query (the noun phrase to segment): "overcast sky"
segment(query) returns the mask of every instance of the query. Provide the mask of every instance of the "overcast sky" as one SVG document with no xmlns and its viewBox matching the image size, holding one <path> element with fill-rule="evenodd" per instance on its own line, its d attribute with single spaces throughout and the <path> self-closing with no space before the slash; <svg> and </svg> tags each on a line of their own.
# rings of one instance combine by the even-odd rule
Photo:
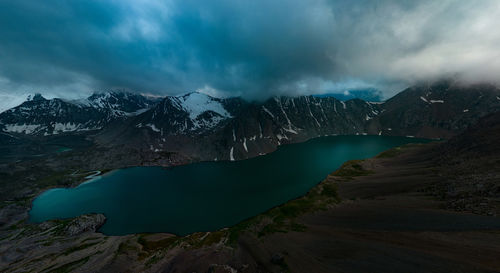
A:
<svg viewBox="0 0 500 273">
<path fill-rule="evenodd" d="M 353 88 L 379 88 L 386 97 L 417 81 L 453 75 L 469 81 L 498 81 L 500 73 L 500 1 L 494 0 L 384 1 L 364 0 L 222 0 L 200 1 L 184 0 L 47 0 L 43 1 L 23 0 L 0 0 L 0 97 L 15 99 L 27 93 L 40 92 L 45 95 L 72 98 L 84 96 L 96 90 L 121 89 L 137 92 L 171 95 L 198 90 L 217 95 L 242 95 L 249 98 L 260 98 L 276 94 L 290 95 L 335 92 Z"/>
</svg>

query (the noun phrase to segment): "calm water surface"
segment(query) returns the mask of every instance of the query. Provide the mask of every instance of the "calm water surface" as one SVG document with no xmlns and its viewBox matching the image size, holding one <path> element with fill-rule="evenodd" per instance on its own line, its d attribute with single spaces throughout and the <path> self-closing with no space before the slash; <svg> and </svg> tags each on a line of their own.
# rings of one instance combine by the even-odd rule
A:
<svg viewBox="0 0 500 273">
<path fill-rule="evenodd" d="M 51 219 L 67 218 L 89 213 L 104 213 L 108 219 L 100 231 L 109 235 L 119 235 L 144 232 L 168 232 L 182 235 L 197 231 L 210 231 L 236 224 L 240 221 L 265 211 L 275 206 L 302 195 L 336 169 L 346 160 L 368 158 L 390 148 L 412 142 L 427 142 L 427 140 L 399 137 L 375 136 L 335 136 L 314 139 L 304 143 L 281 146 L 276 152 L 255 158 L 236 162 L 210 162 L 198 163 L 166 169 L 159 167 L 137 167 L 117 170 L 103 176 L 95 178 L 75 188 L 48 190 L 34 200 L 30 216 L 31 222 L 39 222 Z"/>
</svg>

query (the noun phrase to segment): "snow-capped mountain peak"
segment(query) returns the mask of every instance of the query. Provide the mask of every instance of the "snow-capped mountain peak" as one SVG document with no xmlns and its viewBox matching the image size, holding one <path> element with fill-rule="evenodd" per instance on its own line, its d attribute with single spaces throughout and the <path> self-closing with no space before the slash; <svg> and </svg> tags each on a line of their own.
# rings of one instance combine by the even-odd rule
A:
<svg viewBox="0 0 500 273">
<path fill-rule="evenodd" d="M 109 92 L 105 93 L 97 93 L 85 99 L 75 100 L 69 101 L 57 98 L 51 99 L 46 99 L 40 94 L 30 95 L 23 103 L 0 114 L 0 131 L 19 133 L 42 135 L 51 135 L 61 133 L 82 131 L 97 130 L 102 128 L 110 122 L 119 118 L 137 115 L 146 111 L 152 107 L 156 102 L 143 96 L 129 93 Z"/>
<path fill-rule="evenodd" d="M 195 92 L 185 94 L 176 96 L 168 96 L 162 102 L 142 116 L 137 119 L 134 123 L 136 128 L 145 128 L 156 134 L 167 135 L 187 135 L 203 133 L 220 126 L 233 117 L 229 108 L 229 104 L 227 99 L 214 98 L 206 94 Z"/>
<path fill-rule="evenodd" d="M 185 95 L 175 97 L 179 99 L 179 101 L 184 110 L 188 112 L 191 119 L 196 119 L 200 115 L 205 112 L 210 111 L 214 112 L 225 118 L 230 118 L 232 117 L 228 111 L 224 107 L 220 99 L 214 98 L 208 95 L 196 92 L 192 92 Z"/>
</svg>

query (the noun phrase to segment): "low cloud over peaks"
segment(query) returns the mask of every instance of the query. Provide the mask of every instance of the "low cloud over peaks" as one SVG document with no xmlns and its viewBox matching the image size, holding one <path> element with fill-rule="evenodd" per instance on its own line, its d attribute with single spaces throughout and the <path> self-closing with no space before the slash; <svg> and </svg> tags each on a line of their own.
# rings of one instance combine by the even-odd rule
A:
<svg viewBox="0 0 500 273">
<path fill-rule="evenodd" d="M 176 94 L 194 90 L 205 90 L 222 95 L 242 95 L 253 99 L 277 94 L 288 95 L 338 92 L 355 88 L 379 88 L 387 97 L 415 81 L 458 75 L 468 81 L 497 81 L 500 70 L 500 32 L 496 30 L 500 24 L 500 3 L 494 0 L 474 1 L 329 1 L 325 0 L 241 1 L 236 0 L 202 1 L 109 0 L 41 1 L 18 0 L 14 1 L 0 1 L 0 93 L 17 94 L 33 91 L 68 97 L 77 97 L 97 90 L 117 88 L 159 94 Z"/>
</svg>

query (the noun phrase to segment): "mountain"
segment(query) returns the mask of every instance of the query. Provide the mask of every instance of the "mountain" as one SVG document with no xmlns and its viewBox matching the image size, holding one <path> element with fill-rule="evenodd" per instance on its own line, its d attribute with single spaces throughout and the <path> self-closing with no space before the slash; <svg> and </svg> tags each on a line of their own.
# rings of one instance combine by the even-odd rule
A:
<svg viewBox="0 0 500 273">
<path fill-rule="evenodd" d="M 61 156 L 52 159 L 0 165 L 0 194 L 5 201 L 0 210 L 0 222 L 3 239 L 0 266 L 11 272 L 36 271 L 40 268 L 56 271 L 69 268 L 84 272 L 127 272 L 235 272 L 240 269 L 244 272 L 282 272 L 288 269 L 304 272 L 332 272 L 332 268 L 348 272 L 385 272 L 387 268 L 395 268 L 394 272 L 456 272 L 498 272 L 499 263 L 500 193 L 500 112 L 484 116 L 463 133 L 453 137 L 449 141 L 406 145 L 388 150 L 371 159 L 348 161 L 301 197 L 294 199 L 228 228 L 179 236 L 165 233 L 131 234 L 124 236 L 108 236 L 96 231 L 105 221 L 104 215 L 94 214 L 36 224 L 29 221 L 30 201 L 48 188 L 76 186 L 92 172 L 73 158 Z M 266 102 L 265 108 L 278 120 L 293 129 L 300 123 L 292 118 L 290 127 L 283 113 L 277 117 L 287 99 L 291 109 L 292 99 L 276 98 Z M 244 106 L 260 112 L 262 104 Z M 104 152 L 97 160 L 106 160 L 112 150 Z M 226 109 L 234 117 L 243 115 L 249 112 L 233 113 Z M 284 106 L 284 112 L 289 116 L 294 112 Z M 313 118 L 308 114 L 302 117 L 315 123 Z M 125 158 L 135 157 L 137 153 L 124 154 Z M 294 105 L 298 108 L 299 99 L 294 99 Z M 322 120 L 311 111 L 321 125 Z M 263 117 L 272 116 L 264 110 Z"/>
<path fill-rule="evenodd" d="M 159 100 L 153 97 L 148 97 L 138 94 L 123 92 L 104 92 L 102 93 L 95 93 L 86 99 L 82 100 L 74 101 L 74 103 L 78 103 L 98 109 L 102 110 L 103 112 L 107 112 L 110 118 L 117 117 L 133 116 L 144 112 L 154 106 Z"/>
<path fill-rule="evenodd" d="M 168 97 L 148 111 L 125 122 L 117 122 L 104 129 L 96 138 L 99 144 L 108 147 L 122 145 L 136 149 L 149 159 L 151 152 L 159 153 L 156 157 L 162 157 L 167 154 L 178 153 L 194 161 L 205 160 L 234 160 L 247 158 L 270 152 L 276 149 L 278 145 L 297 142 L 324 135 L 347 134 L 366 134 L 365 127 L 366 120 L 374 118 L 380 112 L 380 106 L 357 99 L 344 102 L 331 97 L 323 98 L 305 96 L 293 98 L 287 97 L 274 97 L 262 103 L 244 101 L 240 98 L 219 99 L 198 93 L 191 93 L 183 96 Z"/>
<path fill-rule="evenodd" d="M 233 117 L 233 116 L 244 102 L 239 99 L 222 99 L 214 98 L 204 94 L 194 92 L 180 96 L 166 98 L 147 113 L 137 118 L 134 122 L 135 127 L 139 128 L 148 127 L 152 130 L 158 132 L 162 131 L 162 134 L 200 134 L 214 129 Z M 234 106 L 231 102 L 239 101 Z"/>
<path fill-rule="evenodd" d="M 449 138 L 463 131 L 470 125 L 475 123 L 480 118 L 486 115 L 500 110 L 500 89 L 493 85 L 485 84 L 464 85 L 450 80 L 443 80 L 438 82 L 422 84 L 406 89 L 382 104 L 383 110 L 380 114 L 368 123 L 368 132 L 372 134 L 380 133 L 384 135 L 408 135 L 427 138 Z"/>
<path fill-rule="evenodd" d="M 201 161 L 246 159 L 274 151 L 279 145 L 304 141 L 316 137 L 328 135 L 376 135 L 409 136 L 427 138 L 449 138 L 460 133 L 483 116 L 500 111 L 500 89 L 492 85 L 485 84 L 463 85 L 447 79 L 439 82 L 419 84 L 407 89 L 385 102 L 369 102 L 358 99 L 344 101 L 328 96 L 273 97 L 263 102 L 251 102 L 238 98 L 216 98 L 196 92 L 178 96 L 168 96 L 159 101 L 140 95 L 125 93 L 105 93 L 95 94 L 84 100 L 66 101 L 59 99 L 48 100 L 37 94 L 19 106 L 0 114 L 0 130 L 10 135 L 38 137 L 94 131 L 92 139 L 98 148 L 108 151 L 110 156 L 116 156 L 116 163 L 127 157 L 126 165 L 173 165 Z"/>
<path fill-rule="evenodd" d="M 36 94 L 27 98 L 27 100 L 20 105 L 0 113 L 0 130 L 9 133 L 19 133 L 38 136 L 42 135 L 45 136 L 73 132 L 82 132 L 101 129 L 110 122 L 116 119 L 135 115 L 146 110 L 154 105 L 154 100 L 140 95 L 124 93 L 111 92 L 95 94 L 84 100 L 72 101 L 68 101 L 57 98 L 51 99 L 45 99 L 41 94 Z"/>
<path fill-rule="evenodd" d="M 170 156 L 175 159 L 184 158 L 185 162 L 212 160 L 238 160 L 257 156 L 274 151 L 279 145 L 304 141 L 311 138 L 327 135 L 379 135 L 410 136 L 428 138 L 449 138 L 463 131 L 481 117 L 500 110 L 500 89 L 492 85 L 482 84 L 465 86 L 449 81 L 442 81 L 429 84 L 421 84 L 407 89 L 384 103 L 376 102 L 368 102 L 358 99 L 342 101 L 332 97 L 303 96 L 299 97 L 275 97 L 263 102 L 248 102 L 238 98 L 218 99 L 199 93 L 191 93 L 183 96 L 167 97 L 154 108 L 125 122 L 114 123 L 99 133 L 95 140 L 99 145 L 117 150 L 121 146 L 135 150 L 142 158 L 140 164 L 169 164 Z"/>
<path fill-rule="evenodd" d="M 229 140 L 228 147 L 230 144 L 230 159 L 240 159 L 254 156 L 274 150 L 278 145 L 303 141 L 315 137 L 327 135 L 366 134 L 365 121 L 378 115 L 380 110 L 378 106 L 358 99 L 351 100 L 344 102 L 331 97 L 321 98 L 310 96 L 304 96 L 295 98 L 283 97 L 276 97 L 268 100 L 262 104 L 253 104 L 246 108 L 244 112 L 232 121 L 226 128 L 222 129 L 223 138 Z"/>
</svg>

